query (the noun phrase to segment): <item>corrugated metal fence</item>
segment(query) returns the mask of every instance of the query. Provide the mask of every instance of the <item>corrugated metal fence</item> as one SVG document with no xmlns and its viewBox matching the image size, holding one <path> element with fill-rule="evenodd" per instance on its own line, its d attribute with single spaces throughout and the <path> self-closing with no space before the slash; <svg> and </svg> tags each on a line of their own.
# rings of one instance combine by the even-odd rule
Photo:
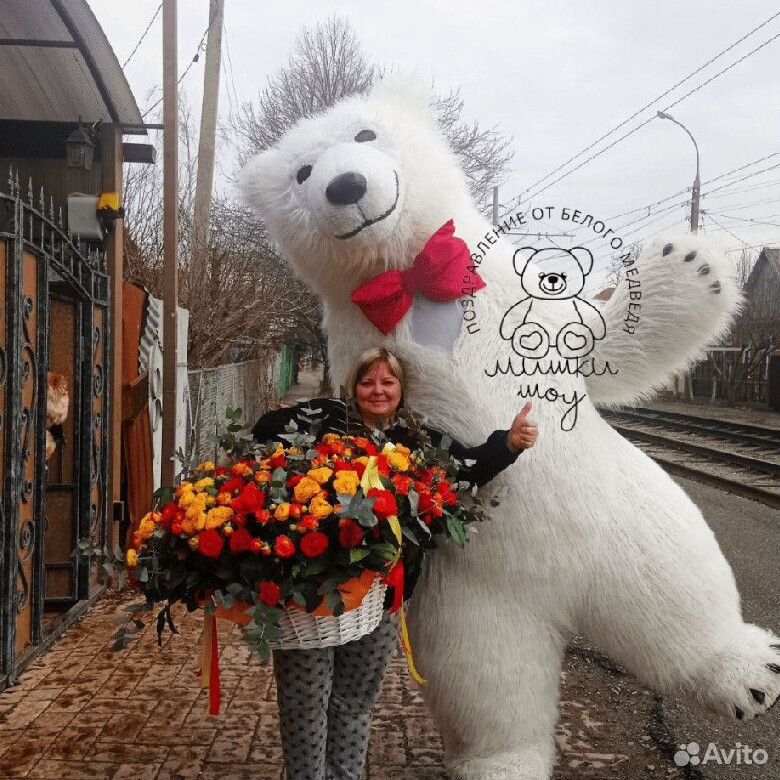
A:
<svg viewBox="0 0 780 780">
<path fill-rule="evenodd" d="M 292 349 L 284 347 L 281 353 L 271 355 L 265 359 L 223 365 L 215 368 L 189 371 L 190 405 L 190 427 L 188 441 L 188 448 L 194 463 L 216 459 L 216 446 L 214 440 L 217 429 L 222 430 L 226 423 L 225 412 L 227 408 L 242 408 L 244 421 L 249 427 L 265 411 L 275 406 L 278 400 L 289 388 L 292 375 Z"/>
</svg>

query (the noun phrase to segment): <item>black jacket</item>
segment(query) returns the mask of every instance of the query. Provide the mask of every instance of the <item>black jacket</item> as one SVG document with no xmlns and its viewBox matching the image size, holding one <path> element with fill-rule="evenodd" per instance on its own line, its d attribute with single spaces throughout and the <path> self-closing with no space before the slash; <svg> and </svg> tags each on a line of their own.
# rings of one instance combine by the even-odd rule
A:
<svg viewBox="0 0 780 780">
<path fill-rule="evenodd" d="M 301 427 L 301 419 L 297 416 L 306 408 L 320 409 L 323 422 L 318 435 L 330 432 L 354 435 L 367 435 L 368 431 L 352 406 L 338 399 L 319 398 L 269 412 L 259 418 L 252 430 L 252 434 L 257 441 L 264 443 L 285 432 L 285 427 L 293 420 Z M 461 467 L 457 478 L 479 486 L 486 484 L 515 461 L 519 453 L 513 453 L 506 444 L 507 430 L 497 430 L 492 432 L 484 443 L 473 447 L 467 447 L 454 439 L 449 447 L 450 454 L 460 461 L 469 460 L 476 461 L 471 465 Z M 383 432 L 389 441 L 400 443 L 413 449 L 419 445 L 415 426 L 397 423 Z M 421 424 L 418 429 L 427 434 L 434 446 L 438 446 L 444 434 Z"/>
</svg>

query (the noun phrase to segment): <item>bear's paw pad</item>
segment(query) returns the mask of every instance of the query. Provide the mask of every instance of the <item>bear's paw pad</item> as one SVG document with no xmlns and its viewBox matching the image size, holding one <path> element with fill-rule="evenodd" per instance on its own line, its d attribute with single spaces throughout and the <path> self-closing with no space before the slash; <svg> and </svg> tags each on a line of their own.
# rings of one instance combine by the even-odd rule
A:
<svg viewBox="0 0 780 780">
<path fill-rule="evenodd" d="M 780 699 L 780 643 L 771 633 L 750 625 L 747 646 L 729 652 L 718 658 L 711 671 L 711 690 L 701 692 L 709 707 L 736 720 L 748 720 L 764 714 L 774 707 Z"/>
</svg>

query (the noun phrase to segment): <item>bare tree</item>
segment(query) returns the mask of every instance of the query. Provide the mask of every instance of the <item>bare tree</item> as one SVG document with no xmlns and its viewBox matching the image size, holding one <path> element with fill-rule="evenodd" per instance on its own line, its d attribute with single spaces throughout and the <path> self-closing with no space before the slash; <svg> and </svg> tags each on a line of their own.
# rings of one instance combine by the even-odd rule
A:
<svg viewBox="0 0 780 780">
<path fill-rule="evenodd" d="M 342 17 L 334 16 L 312 28 L 303 27 L 286 64 L 270 77 L 255 102 L 245 102 L 229 120 L 227 132 L 236 145 L 237 159 L 241 166 L 254 154 L 274 144 L 290 126 L 300 119 L 321 112 L 347 96 L 365 93 L 388 71 L 369 62 L 350 23 Z M 476 121 L 464 121 L 464 101 L 458 88 L 445 95 L 432 94 L 431 105 L 438 123 L 458 158 L 467 177 L 472 197 L 479 208 L 487 208 L 492 188 L 505 178 L 512 158 L 511 139 L 504 137 L 496 128 L 482 129 Z"/>
<path fill-rule="evenodd" d="M 263 226 L 253 215 L 235 203 L 218 197 L 212 202 L 209 239 L 205 246 L 194 246 L 193 212 L 196 172 L 194 125 L 186 101 L 180 107 L 179 231 L 178 252 L 180 304 L 189 310 L 188 356 L 190 366 L 198 368 L 215 366 L 233 359 L 247 359 L 278 348 L 284 342 L 317 347 L 325 340 L 320 327 L 321 315 L 318 300 L 291 272 L 274 250 Z M 144 287 L 157 297 L 162 297 L 162 191 L 161 170 L 156 166 L 128 165 L 125 178 L 125 278 Z M 197 251 L 199 258 L 197 266 L 192 262 Z"/>
</svg>

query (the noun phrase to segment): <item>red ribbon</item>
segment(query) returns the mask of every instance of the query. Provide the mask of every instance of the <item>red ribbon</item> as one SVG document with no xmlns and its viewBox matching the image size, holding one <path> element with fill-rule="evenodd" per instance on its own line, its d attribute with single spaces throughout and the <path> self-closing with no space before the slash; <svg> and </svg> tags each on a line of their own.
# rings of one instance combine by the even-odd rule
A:
<svg viewBox="0 0 780 780">
<path fill-rule="evenodd" d="M 390 609 L 391 614 L 395 613 L 403 606 L 404 584 L 404 570 L 402 560 L 399 558 L 384 579 L 389 587 L 393 588 L 393 600 Z"/>
<path fill-rule="evenodd" d="M 391 270 L 380 273 L 354 290 L 351 297 L 371 322 L 385 335 L 391 332 L 412 305 L 414 292 L 419 292 L 429 299 L 440 301 L 456 300 L 467 292 L 464 288 L 477 290 L 485 287 L 485 283 L 476 271 L 466 271 L 471 262 L 468 246 L 463 240 L 454 236 L 455 227 L 453 220 L 449 220 L 431 236 L 420 253 L 415 257 L 412 267 L 403 271 Z"/>
<path fill-rule="evenodd" d="M 209 682 L 209 715 L 218 715 L 220 711 L 221 693 L 219 674 L 219 658 L 216 615 L 212 614 L 210 618 L 212 622 L 211 645 L 210 673 Z"/>
</svg>

